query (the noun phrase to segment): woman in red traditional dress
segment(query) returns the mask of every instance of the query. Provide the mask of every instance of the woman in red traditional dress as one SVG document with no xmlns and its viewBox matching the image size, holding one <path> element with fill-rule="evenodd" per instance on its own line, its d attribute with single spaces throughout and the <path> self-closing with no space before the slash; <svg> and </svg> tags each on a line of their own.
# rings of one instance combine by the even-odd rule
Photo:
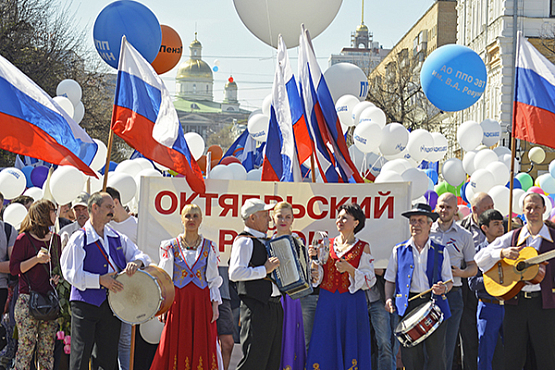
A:
<svg viewBox="0 0 555 370">
<path fill-rule="evenodd" d="M 162 241 L 160 249 L 160 266 L 172 277 L 176 290 L 175 300 L 167 314 L 163 315 L 162 319 L 165 323 L 161 340 L 150 370 L 157 370 L 180 369 L 184 370 L 195 369 L 211 370 L 222 369 L 221 355 L 217 342 L 217 332 L 216 321 L 219 315 L 218 306 L 221 302 L 219 290 L 222 280 L 218 273 L 219 252 L 217 246 L 211 241 L 202 237 L 198 232 L 202 221 L 202 212 L 198 206 L 191 204 L 185 206 L 181 213 L 181 217 L 185 232 L 176 238 Z"/>
<path fill-rule="evenodd" d="M 323 266 L 319 266 L 320 294 L 315 314 L 314 325 L 307 356 L 307 369 L 332 370 L 348 370 L 352 369 L 365 370 L 371 370 L 370 337 L 370 327 L 366 297 L 364 290 L 371 288 L 376 282 L 372 257 L 369 244 L 355 237 L 356 233 L 363 229 L 365 224 L 365 215 L 358 204 L 347 204 L 339 207 L 336 225 L 340 235 L 331 241 L 329 257 Z"/>
</svg>

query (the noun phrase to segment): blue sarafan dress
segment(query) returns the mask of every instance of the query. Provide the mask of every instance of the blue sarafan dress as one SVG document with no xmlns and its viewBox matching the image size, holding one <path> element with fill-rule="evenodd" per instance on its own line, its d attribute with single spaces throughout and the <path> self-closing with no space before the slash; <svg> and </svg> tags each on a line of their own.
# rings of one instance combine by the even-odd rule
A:
<svg viewBox="0 0 555 370">
<path fill-rule="evenodd" d="M 368 289 L 373 286 L 376 280 L 374 273 L 372 256 L 363 250 L 369 244 L 357 239 L 350 249 L 339 253 L 334 239 L 328 260 L 320 271 L 323 275 L 318 303 L 316 310 L 313 330 L 307 357 L 307 364 L 306 369 L 315 370 L 371 370 L 371 352 L 370 325 L 367 304 L 364 290 Z M 334 265 L 342 257 L 356 268 L 354 279 L 347 272 L 339 273 Z"/>
</svg>

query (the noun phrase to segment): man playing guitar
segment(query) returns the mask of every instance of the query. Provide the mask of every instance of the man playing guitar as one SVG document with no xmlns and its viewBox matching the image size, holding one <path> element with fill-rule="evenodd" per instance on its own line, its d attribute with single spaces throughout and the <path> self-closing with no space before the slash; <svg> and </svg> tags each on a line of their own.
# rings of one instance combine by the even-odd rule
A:
<svg viewBox="0 0 555 370">
<path fill-rule="evenodd" d="M 535 362 L 538 369 L 550 369 L 555 363 L 555 337 L 552 333 L 555 329 L 555 261 L 551 259 L 546 267 L 545 277 L 540 284 L 526 284 L 515 297 L 505 302 L 504 334 L 505 346 L 505 370 L 521 370 L 526 361 L 528 343 L 532 347 L 535 358 Z M 525 196 L 523 208 L 527 222 L 526 226 L 508 233 L 498 238 L 487 247 L 483 249 L 474 257 L 478 266 L 483 272 L 487 272 L 502 259 L 514 260 L 518 258 L 521 249 L 525 247 L 534 247 L 540 254 L 555 249 L 555 230 L 548 228 L 543 222 L 543 215 L 546 209 L 544 197 L 536 193 L 530 193 Z"/>
</svg>

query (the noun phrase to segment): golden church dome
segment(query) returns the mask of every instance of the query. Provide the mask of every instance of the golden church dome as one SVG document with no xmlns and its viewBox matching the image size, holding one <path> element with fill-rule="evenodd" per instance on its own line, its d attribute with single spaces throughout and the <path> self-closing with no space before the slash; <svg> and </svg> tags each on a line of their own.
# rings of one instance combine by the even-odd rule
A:
<svg viewBox="0 0 555 370">
<path fill-rule="evenodd" d="M 192 48 L 201 48 L 202 46 L 200 42 L 196 39 L 193 41 L 192 41 L 189 47 Z"/>
<path fill-rule="evenodd" d="M 177 74 L 176 79 L 191 79 L 200 78 L 213 79 L 213 73 L 210 67 L 207 63 L 202 60 L 198 59 L 190 59 L 180 64 Z"/>
<path fill-rule="evenodd" d="M 225 85 L 225 89 L 228 90 L 230 89 L 237 90 L 237 85 L 234 81 L 233 77 L 230 77 Z"/>
<path fill-rule="evenodd" d="M 359 25 L 356 29 L 357 33 L 358 32 L 362 31 L 367 32 L 368 30 L 367 26 L 363 24 Z"/>
</svg>

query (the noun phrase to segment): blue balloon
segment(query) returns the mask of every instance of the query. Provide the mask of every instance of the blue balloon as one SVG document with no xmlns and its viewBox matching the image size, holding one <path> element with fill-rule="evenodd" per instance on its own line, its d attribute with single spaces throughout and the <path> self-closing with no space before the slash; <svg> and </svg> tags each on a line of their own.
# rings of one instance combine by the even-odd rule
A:
<svg viewBox="0 0 555 370">
<path fill-rule="evenodd" d="M 438 173 L 433 169 L 426 169 L 425 172 L 430 179 L 431 179 L 435 186 L 438 182 Z"/>
<path fill-rule="evenodd" d="M 46 180 L 49 172 L 49 168 L 45 166 L 37 166 L 32 170 L 31 175 L 32 184 L 37 187 L 42 188 L 44 183 Z"/>
<path fill-rule="evenodd" d="M 485 90 L 487 78 L 487 72 L 484 62 L 476 52 L 465 46 L 453 44 L 448 44 L 437 49 L 427 57 L 422 67 L 420 75 L 422 89 L 429 101 L 441 110 L 451 112 L 463 110 L 471 106 L 479 100 Z"/>
<path fill-rule="evenodd" d="M 213 69 L 214 72 L 218 72 L 219 69 L 218 66 L 214 66 Z"/>
<path fill-rule="evenodd" d="M 513 189 L 522 189 L 522 186 L 520 182 L 517 178 L 514 178 L 513 181 Z M 510 180 L 506 185 L 506 187 L 510 189 Z"/>
<path fill-rule="evenodd" d="M 105 62 L 114 68 L 118 67 L 122 36 L 125 35 L 129 43 L 150 63 L 155 59 L 161 47 L 162 35 L 160 24 L 152 11 L 141 3 L 129 0 L 120 0 L 109 4 L 102 10 L 96 19 L 94 25 L 93 33 L 95 48 Z"/>
<path fill-rule="evenodd" d="M 26 166 L 21 169 L 21 170 L 24 174 L 26 179 L 26 187 L 29 188 L 34 186 L 34 185 L 31 178 L 31 172 L 33 171 L 34 167 L 32 166 Z"/>
</svg>

